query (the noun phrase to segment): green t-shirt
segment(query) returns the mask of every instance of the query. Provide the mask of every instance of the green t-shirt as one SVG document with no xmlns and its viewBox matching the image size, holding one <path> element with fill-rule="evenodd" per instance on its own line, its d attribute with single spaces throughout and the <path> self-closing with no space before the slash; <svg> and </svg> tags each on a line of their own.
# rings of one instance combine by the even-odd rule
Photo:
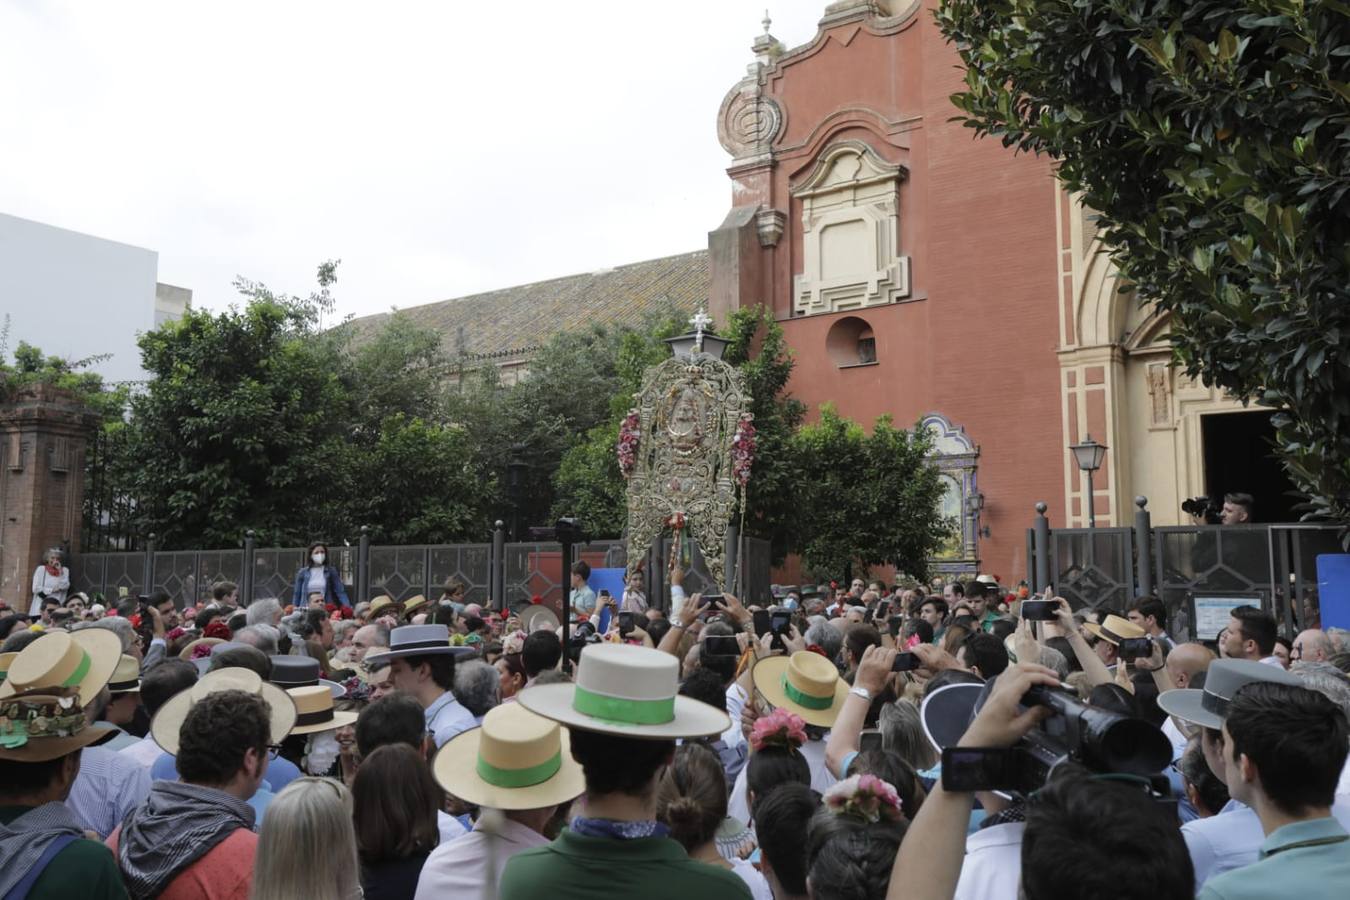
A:
<svg viewBox="0 0 1350 900">
<path fill-rule="evenodd" d="M 652 900 L 752 900 L 747 884 L 733 872 L 691 860 L 681 845 L 668 838 L 645 838 L 626 840 L 580 836 L 565 828 L 555 842 L 520 852 L 509 860 L 500 883 L 499 900 L 533 900 L 546 896 L 553 900 L 596 900 L 600 898 L 637 897 Z"/>
<path fill-rule="evenodd" d="M 74 897 L 83 900 L 124 900 L 128 897 L 115 859 L 109 848 L 98 842 L 81 838 L 70 843 L 53 858 L 36 881 L 28 895 L 29 900 L 69 900 Z M 31 807 L 0 806 L 0 822 L 7 825 L 22 815 L 30 811 Z"/>
</svg>

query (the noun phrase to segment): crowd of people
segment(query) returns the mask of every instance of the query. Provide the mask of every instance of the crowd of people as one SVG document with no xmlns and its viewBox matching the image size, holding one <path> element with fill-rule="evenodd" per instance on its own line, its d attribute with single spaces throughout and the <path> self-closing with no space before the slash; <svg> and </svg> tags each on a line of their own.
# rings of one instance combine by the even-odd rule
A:
<svg viewBox="0 0 1350 900">
<path fill-rule="evenodd" d="M 0 622 L 0 898 L 464 898 L 617 897 L 782 900 L 1170 898 L 1343 897 L 1350 880 L 1350 633 L 1313 628 L 1282 636 L 1272 615 L 1256 607 L 1236 608 L 1224 631 L 1203 641 L 1176 640 L 1163 602 L 1143 596 L 1124 609 L 1074 608 L 1050 592 L 1006 591 L 990 576 L 940 586 L 870 582 L 779 588 L 756 604 L 725 594 L 686 594 L 680 569 L 671 571 L 669 597 L 648 597 L 636 572 L 619 598 L 590 591 L 585 563 L 573 567 L 571 595 L 557 609 L 536 601 L 498 612 L 469 601 L 467 586 L 451 580 L 437 599 L 381 597 L 353 605 L 319 543 L 286 597 L 241 604 L 237 585 L 215 584 L 209 598 L 180 605 L 165 592 L 98 603 L 70 590 L 58 557 L 43 563 L 43 598 Z"/>
</svg>

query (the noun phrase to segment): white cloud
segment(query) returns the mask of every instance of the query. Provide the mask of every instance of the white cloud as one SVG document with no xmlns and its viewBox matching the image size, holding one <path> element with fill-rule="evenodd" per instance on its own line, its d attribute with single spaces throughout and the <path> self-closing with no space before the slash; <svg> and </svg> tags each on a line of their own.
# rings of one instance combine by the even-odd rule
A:
<svg viewBox="0 0 1350 900">
<path fill-rule="evenodd" d="M 716 141 L 715 116 L 724 93 L 745 73 L 764 0 L 699 0 L 680 4 L 496 2 L 51 2 L 0 0 L 0 211 L 158 250 L 160 280 L 192 288 L 197 306 L 219 307 L 235 299 L 230 284 L 237 273 L 298 294 L 311 288 L 315 264 L 330 256 L 343 258 L 337 290 L 341 311 L 362 314 L 699 248 L 730 206 L 729 159 Z M 825 0 L 774 3 L 774 34 L 792 47 L 812 38 Z"/>
</svg>

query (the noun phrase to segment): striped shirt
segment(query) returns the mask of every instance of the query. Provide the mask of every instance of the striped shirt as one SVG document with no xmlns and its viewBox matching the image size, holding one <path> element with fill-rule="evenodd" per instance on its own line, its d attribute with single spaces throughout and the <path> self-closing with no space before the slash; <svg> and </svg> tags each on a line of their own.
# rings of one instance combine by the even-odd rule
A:
<svg viewBox="0 0 1350 900">
<path fill-rule="evenodd" d="M 151 778 L 149 770 L 124 754 L 101 747 L 86 747 L 81 754 L 80 769 L 66 802 L 73 815 L 88 829 L 105 839 L 121 823 L 126 814 L 146 800 L 150 792 Z"/>
</svg>

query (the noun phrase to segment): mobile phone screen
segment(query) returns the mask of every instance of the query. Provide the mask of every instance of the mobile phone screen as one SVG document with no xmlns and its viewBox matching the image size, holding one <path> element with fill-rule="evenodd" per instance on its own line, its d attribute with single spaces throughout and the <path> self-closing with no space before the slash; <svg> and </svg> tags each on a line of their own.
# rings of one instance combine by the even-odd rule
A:
<svg viewBox="0 0 1350 900">
<path fill-rule="evenodd" d="M 760 609 L 753 612 L 753 622 L 756 635 L 761 637 L 771 632 L 772 626 L 771 614 L 766 610 Z"/>
</svg>

